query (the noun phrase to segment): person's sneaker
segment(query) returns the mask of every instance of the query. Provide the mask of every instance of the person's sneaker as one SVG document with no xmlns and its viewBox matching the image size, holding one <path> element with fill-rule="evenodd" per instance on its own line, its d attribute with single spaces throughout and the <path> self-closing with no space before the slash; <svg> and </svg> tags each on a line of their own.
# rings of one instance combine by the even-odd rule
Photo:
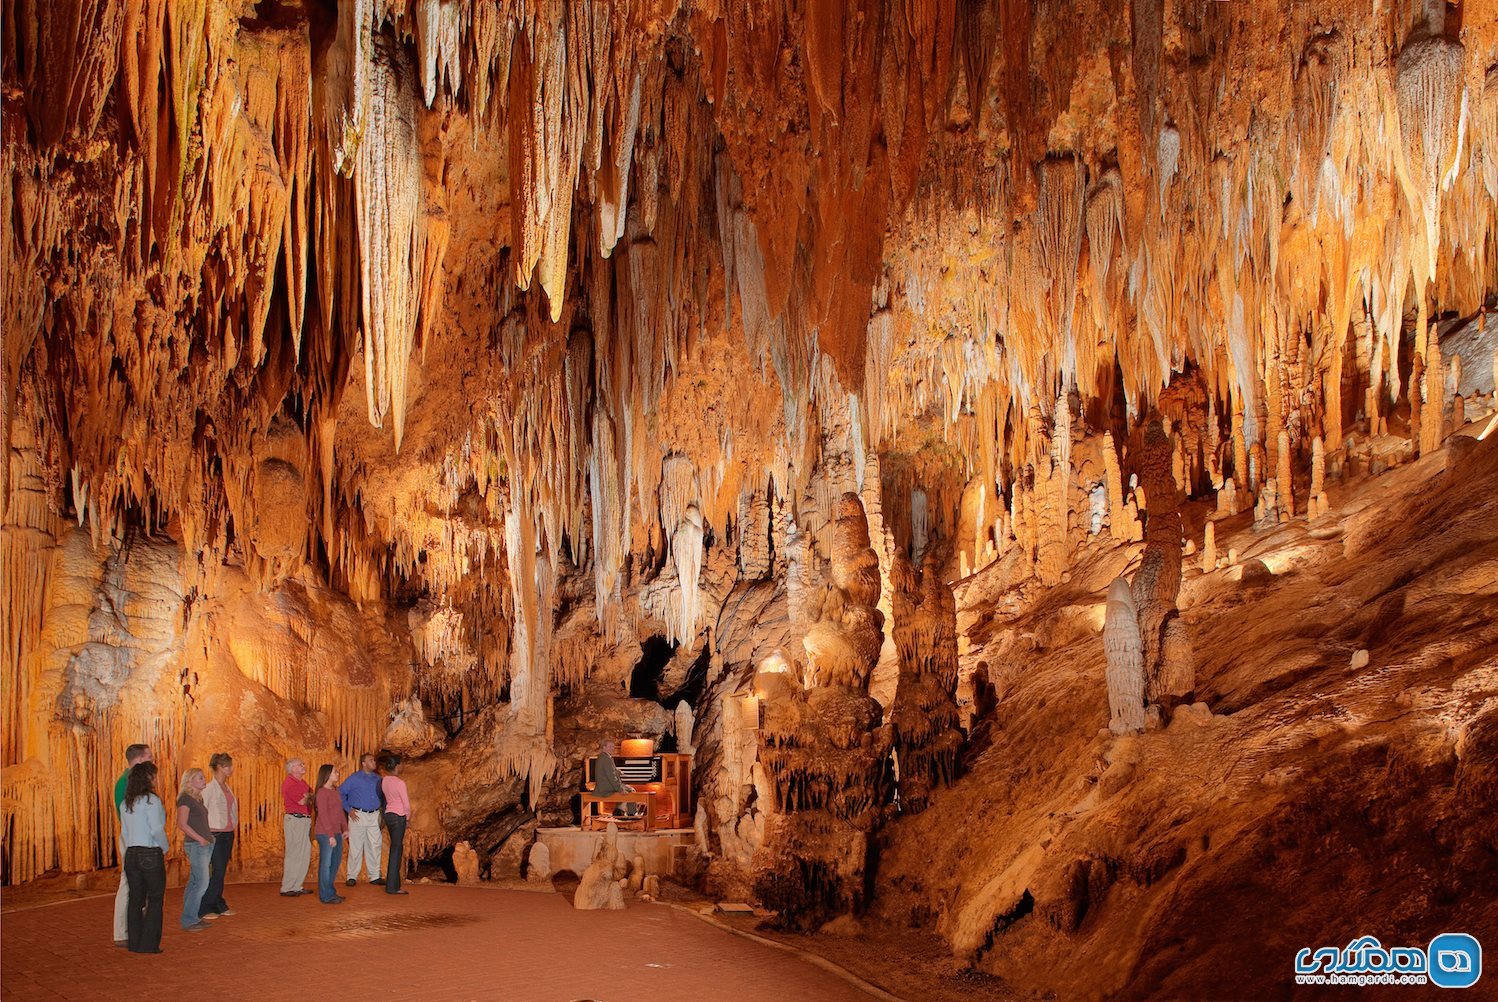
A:
<svg viewBox="0 0 1498 1002">
<path fill-rule="evenodd" d="M 351 877 L 346 880 L 346 886 L 351 887 L 356 886 L 357 880 Z"/>
<path fill-rule="evenodd" d="M 294 891 L 284 891 L 280 892 L 280 896 L 287 897 L 294 897 L 299 896 L 303 891 L 298 890 Z"/>
<path fill-rule="evenodd" d="M 377 877 L 369 880 L 369 884 L 374 885 L 382 885 L 386 882 L 384 877 Z"/>
<path fill-rule="evenodd" d="M 406 895 L 410 893 L 404 889 L 399 889 L 397 890 L 387 890 L 385 893 L 395 895 Z"/>
<path fill-rule="evenodd" d="M 205 931 L 209 928 L 209 924 L 201 922 L 183 928 L 188 932 L 200 932 Z"/>
<path fill-rule="evenodd" d="M 222 916 L 232 916 L 237 913 L 231 909 L 227 909 L 220 913 L 218 913 Z"/>
<path fill-rule="evenodd" d="M 345 898 L 342 896 L 335 896 L 335 897 L 321 903 L 328 904 L 339 904 L 344 902 Z"/>
<path fill-rule="evenodd" d="M 220 917 L 218 913 L 213 913 L 206 913 L 200 916 L 200 920 L 215 920 Z"/>
<path fill-rule="evenodd" d="M 118 948 L 128 949 L 128 940 L 114 940 L 114 946 Z"/>
</svg>

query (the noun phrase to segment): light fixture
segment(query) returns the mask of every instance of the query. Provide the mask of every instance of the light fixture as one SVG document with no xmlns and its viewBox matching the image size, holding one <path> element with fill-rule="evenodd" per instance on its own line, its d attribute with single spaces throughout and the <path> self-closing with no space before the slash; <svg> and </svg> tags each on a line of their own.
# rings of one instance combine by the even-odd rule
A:
<svg viewBox="0 0 1498 1002">
<path fill-rule="evenodd" d="M 648 757 L 654 754 L 654 740 L 650 738 L 631 738 L 621 741 L 621 754 L 626 757 Z"/>
</svg>

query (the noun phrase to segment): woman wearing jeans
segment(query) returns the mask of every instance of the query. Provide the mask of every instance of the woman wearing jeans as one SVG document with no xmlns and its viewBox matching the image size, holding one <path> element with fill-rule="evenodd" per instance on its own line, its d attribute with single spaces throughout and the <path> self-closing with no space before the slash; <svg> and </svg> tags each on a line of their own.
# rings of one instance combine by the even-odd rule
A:
<svg viewBox="0 0 1498 1002">
<path fill-rule="evenodd" d="M 124 869 L 129 888 L 127 912 L 127 939 L 129 951 L 139 953 L 160 953 L 164 893 L 166 881 L 164 855 L 169 846 L 165 832 L 165 813 L 161 800 L 154 794 L 157 770 L 152 762 L 141 762 L 131 769 L 121 810 L 122 841 L 125 847 Z"/>
<path fill-rule="evenodd" d="M 228 784 L 233 772 L 232 757 L 226 753 L 214 753 L 210 759 L 210 768 L 214 779 L 205 787 L 204 796 L 213 843 L 210 878 L 200 905 L 200 918 L 212 920 L 222 916 L 235 914 L 222 896 L 227 867 L 231 858 L 237 825 L 237 798 Z"/>
<path fill-rule="evenodd" d="M 410 893 L 401 888 L 401 876 L 403 864 L 403 843 L 410 812 L 410 805 L 407 786 L 404 780 L 400 778 L 401 760 L 399 756 L 391 754 L 385 758 L 386 775 L 382 781 L 382 790 L 385 803 L 384 817 L 390 844 L 390 848 L 385 870 L 387 893 L 404 895 Z"/>
<path fill-rule="evenodd" d="M 334 883 L 341 860 L 344 838 L 348 830 L 347 817 L 343 809 L 341 796 L 337 787 L 338 773 L 333 765 L 325 764 L 319 767 L 315 800 L 316 814 L 314 830 L 319 849 L 318 876 L 319 899 L 326 904 L 341 904 L 345 899 L 334 890 Z"/>
<path fill-rule="evenodd" d="M 190 877 L 184 890 L 183 909 L 181 919 L 182 928 L 191 932 L 201 932 L 209 927 L 199 919 L 200 904 L 208 883 L 214 841 L 210 831 L 207 808 L 203 798 L 203 791 L 208 783 L 202 769 L 190 768 L 182 774 L 180 794 L 176 802 L 177 814 L 177 826 L 183 837 L 183 844 L 190 866 Z"/>
</svg>

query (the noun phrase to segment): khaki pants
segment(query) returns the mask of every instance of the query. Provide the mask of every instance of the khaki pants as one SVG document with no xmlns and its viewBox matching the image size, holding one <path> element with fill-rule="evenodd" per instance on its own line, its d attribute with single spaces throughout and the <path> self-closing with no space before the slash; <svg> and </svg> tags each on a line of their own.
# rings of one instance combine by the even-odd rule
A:
<svg viewBox="0 0 1498 1002">
<path fill-rule="evenodd" d="M 116 943 L 126 942 L 128 938 L 128 910 L 129 890 L 123 864 L 124 852 L 122 847 L 120 854 L 121 864 L 120 883 L 115 902 L 113 925 L 113 938 Z"/>
<path fill-rule="evenodd" d="M 311 818 L 285 814 L 283 821 L 283 830 L 285 842 L 283 873 L 281 892 L 287 893 L 301 890 L 308 874 L 311 856 L 311 842 L 310 838 Z"/>
<path fill-rule="evenodd" d="M 381 875 L 382 836 L 377 811 L 364 812 L 349 812 L 349 830 L 346 840 L 348 851 L 347 879 L 358 879 L 361 865 L 365 866 L 370 881 Z"/>
</svg>

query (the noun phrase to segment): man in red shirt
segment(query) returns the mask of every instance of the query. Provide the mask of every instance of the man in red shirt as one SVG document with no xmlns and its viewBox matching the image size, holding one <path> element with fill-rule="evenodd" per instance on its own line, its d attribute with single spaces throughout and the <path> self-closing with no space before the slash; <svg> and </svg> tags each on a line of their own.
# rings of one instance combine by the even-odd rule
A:
<svg viewBox="0 0 1498 1002">
<path fill-rule="evenodd" d="M 307 893 L 302 886 L 309 870 L 311 851 L 311 789 L 305 781 L 306 765 L 301 759 L 291 759 L 286 766 L 287 775 L 282 784 L 284 814 L 283 827 L 285 850 L 281 896 L 292 897 Z"/>
</svg>

